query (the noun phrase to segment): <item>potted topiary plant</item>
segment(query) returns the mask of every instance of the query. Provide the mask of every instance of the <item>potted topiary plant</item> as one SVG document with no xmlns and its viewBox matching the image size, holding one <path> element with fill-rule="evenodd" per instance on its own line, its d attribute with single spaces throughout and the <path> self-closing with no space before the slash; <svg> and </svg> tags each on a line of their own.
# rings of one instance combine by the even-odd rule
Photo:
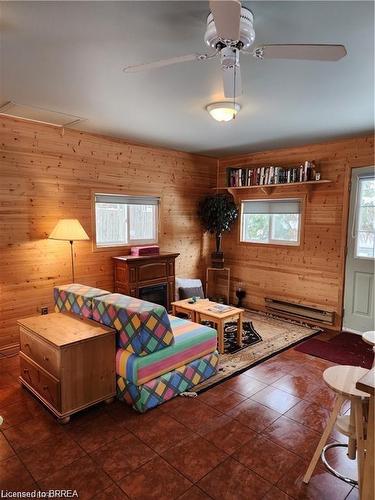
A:
<svg viewBox="0 0 375 500">
<path fill-rule="evenodd" d="M 238 214 L 238 209 L 231 195 L 224 193 L 205 197 L 200 203 L 198 213 L 205 231 L 215 234 L 216 246 L 216 251 L 212 255 L 212 263 L 213 267 L 220 268 L 224 268 L 224 258 L 221 246 L 222 244 L 222 233 L 229 230 L 237 218 Z"/>
</svg>

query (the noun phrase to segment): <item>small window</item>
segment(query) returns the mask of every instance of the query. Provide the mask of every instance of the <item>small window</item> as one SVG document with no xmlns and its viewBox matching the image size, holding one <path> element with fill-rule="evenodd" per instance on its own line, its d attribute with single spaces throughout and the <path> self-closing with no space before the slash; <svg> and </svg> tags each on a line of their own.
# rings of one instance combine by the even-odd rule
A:
<svg viewBox="0 0 375 500">
<path fill-rule="evenodd" d="M 295 199 L 284 199 L 280 200 L 255 200 L 242 202 L 241 211 L 241 241 L 246 242 L 268 244 L 299 245 L 300 239 L 301 209 L 301 200 Z"/>
<path fill-rule="evenodd" d="M 358 209 L 357 227 L 358 229 L 356 243 L 356 257 L 365 258 L 375 258 L 375 177 L 364 177 L 359 179 L 358 192 Z"/>
<path fill-rule="evenodd" d="M 96 247 L 106 247 L 123 246 L 133 244 L 149 244 L 158 242 L 158 216 L 159 198 L 155 197 L 141 196 L 111 195 L 113 194 L 95 194 L 95 213 L 96 235 Z"/>
</svg>

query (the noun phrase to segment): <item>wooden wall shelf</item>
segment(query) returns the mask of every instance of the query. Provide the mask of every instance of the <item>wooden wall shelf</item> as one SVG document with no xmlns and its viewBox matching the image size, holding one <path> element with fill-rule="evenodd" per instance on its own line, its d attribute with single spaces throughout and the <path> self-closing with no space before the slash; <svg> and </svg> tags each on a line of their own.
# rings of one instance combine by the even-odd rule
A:
<svg viewBox="0 0 375 500">
<path fill-rule="evenodd" d="M 219 191 L 225 190 L 232 194 L 235 197 L 242 192 L 245 192 L 249 190 L 257 189 L 262 191 L 266 195 L 270 194 L 276 188 L 289 189 L 287 188 L 303 186 L 308 189 L 310 189 L 319 185 L 332 183 L 332 180 L 321 180 L 317 181 L 308 181 L 288 183 L 276 184 L 255 185 L 251 186 L 227 187 L 223 187 L 213 188 Z"/>
</svg>

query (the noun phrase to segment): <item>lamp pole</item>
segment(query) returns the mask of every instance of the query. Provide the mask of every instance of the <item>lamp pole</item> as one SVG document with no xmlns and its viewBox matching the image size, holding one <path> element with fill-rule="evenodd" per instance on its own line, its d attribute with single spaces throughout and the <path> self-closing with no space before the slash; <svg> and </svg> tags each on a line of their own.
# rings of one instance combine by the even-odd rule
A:
<svg viewBox="0 0 375 500">
<path fill-rule="evenodd" d="M 73 244 L 73 240 L 70 240 L 71 250 L 71 261 L 72 273 L 73 283 L 75 282 L 74 265 L 74 257 Z"/>
</svg>

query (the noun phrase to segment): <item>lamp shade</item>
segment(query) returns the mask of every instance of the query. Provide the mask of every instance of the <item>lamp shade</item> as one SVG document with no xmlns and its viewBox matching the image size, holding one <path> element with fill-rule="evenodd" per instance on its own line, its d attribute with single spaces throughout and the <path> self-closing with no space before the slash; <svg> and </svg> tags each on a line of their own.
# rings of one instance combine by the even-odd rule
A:
<svg viewBox="0 0 375 500">
<path fill-rule="evenodd" d="M 60 219 L 51 233 L 48 238 L 56 240 L 76 241 L 83 240 L 90 240 L 87 234 L 80 223 L 77 219 Z"/>
</svg>

